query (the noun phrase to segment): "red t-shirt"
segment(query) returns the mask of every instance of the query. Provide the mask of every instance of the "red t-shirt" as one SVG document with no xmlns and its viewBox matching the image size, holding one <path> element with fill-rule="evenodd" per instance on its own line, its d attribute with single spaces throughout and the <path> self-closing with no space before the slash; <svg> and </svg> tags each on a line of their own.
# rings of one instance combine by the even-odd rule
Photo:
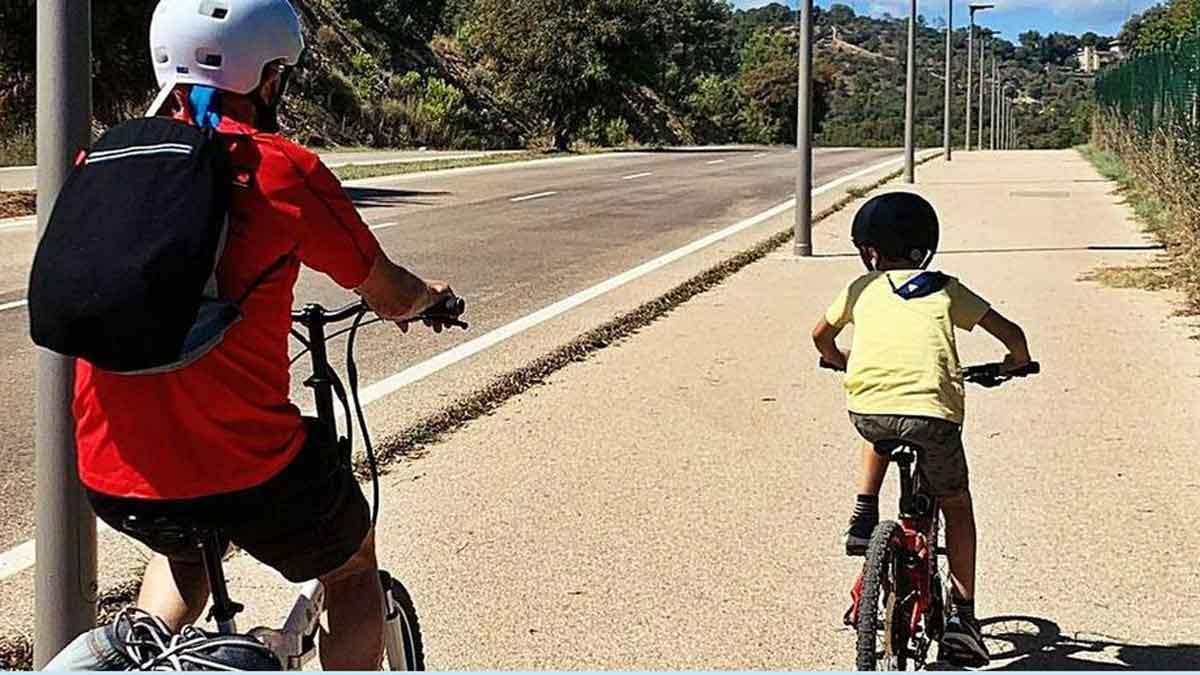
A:
<svg viewBox="0 0 1200 675">
<path fill-rule="evenodd" d="M 307 438 L 298 408 L 289 401 L 290 382 L 288 340 L 294 286 L 302 263 L 327 275 L 343 287 L 355 288 L 366 279 L 380 247 L 333 175 L 314 154 L 282 138 L 226 118 L 220 124 L 239 178 L 233 190 L 228 241 L 216 273 L 223 297 L 237 298 L 265 271 L 284 256 L 291 258 L 265 280 L 241 305 L 243 317 L 212 352 L 181 370 L 163 374 L 130 376 L 105 372 L 81 360 L 77 363 L 74 406 L 80 479 L 91 490 L 114 496 L 153 499 L 184 499 L 232 492 L 259 485 L 279 473 L 295 456 Z"/>
</svg>

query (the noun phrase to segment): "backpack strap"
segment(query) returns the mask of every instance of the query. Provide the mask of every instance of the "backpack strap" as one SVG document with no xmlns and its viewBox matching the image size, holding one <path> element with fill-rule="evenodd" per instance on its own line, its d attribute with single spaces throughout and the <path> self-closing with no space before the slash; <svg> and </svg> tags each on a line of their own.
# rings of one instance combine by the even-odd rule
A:
<svg viewBox="0 0 1200 675">
<path fill-rule="evenodd" d="M 262 285 L 269 277 L 283 268 L 294 255 L 295 249 L 283 255 L 268 267 L 253 281 L 236 301 L 236 305 L 240 307 L 248 297 Z"/>
</svg>

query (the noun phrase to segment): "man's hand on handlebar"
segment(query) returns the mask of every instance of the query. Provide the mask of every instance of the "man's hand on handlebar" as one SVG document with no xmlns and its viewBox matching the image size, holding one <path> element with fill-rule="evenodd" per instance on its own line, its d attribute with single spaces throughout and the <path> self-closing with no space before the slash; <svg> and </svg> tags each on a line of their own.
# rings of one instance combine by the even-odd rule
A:
<svg viewBox="0 0 1200 675">
<path fill-rule="evenodd" d="M 454 294 L 448 284 L 438 281 L 427 281 L 391 261 L 381 252 L 376 259 L 369 275 L 356 290 L 376 314 L 395 323 L 403 332 L 407 332 L 409 325 L 415 321 L 420 321 L 437 332 L 451 326 L 466 327 L 458 318 L 463 309 L 463 303 Z"/>
<path fill-rule="evenodd" d="M 455 324 L 456 317 L 442 310 L 446 303 L 454 301 L 456 297 L 453 291 L 447 283 L 439 281 L 428 281 L 426 285 L 424 297 L 413 305 L 421 309 L 403 317 L 392 319 L 403 333 L 407 333 L 411 323 L 418 320 L 438 333 Z"/>
</svg>

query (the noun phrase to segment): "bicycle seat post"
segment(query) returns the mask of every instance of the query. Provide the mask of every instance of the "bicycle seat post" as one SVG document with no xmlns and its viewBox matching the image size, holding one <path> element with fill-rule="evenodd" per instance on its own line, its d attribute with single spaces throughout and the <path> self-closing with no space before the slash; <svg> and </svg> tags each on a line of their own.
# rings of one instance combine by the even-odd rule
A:
<svg viewBox="0 0 1200 675">
<path fill-rule="evenodd" d="M 890 450 L 890 458 L 892 462 L 898 465 L 899 469 L 901 485 L 900 494 L 900 517 L 905 518 L 915 517 L 914 506 L 914 467 L 916 460 L 916 452 L 912 446 L 905 444 L 898 444 Z"/>
<path fill-rule="evenodd" d="M 237 633 L 235 617 L 245 608 L 230 599 L 223 569 L 222 560 L 224 549 L 219 532 L 213 531 L 200 534 L 200 548 L 213 602 L 210 617 L 216 621 L 219 632 L 223 634 L 233 634 Z"/>
</svg>

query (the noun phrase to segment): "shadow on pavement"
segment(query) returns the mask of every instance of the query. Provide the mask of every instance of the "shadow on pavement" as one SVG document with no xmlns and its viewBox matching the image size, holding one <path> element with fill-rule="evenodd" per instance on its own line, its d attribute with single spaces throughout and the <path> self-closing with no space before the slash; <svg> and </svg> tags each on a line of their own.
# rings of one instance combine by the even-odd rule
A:
<svg viewBox="0 0 1200 675">
<path fill-rule="evenodd" d="M 1007 615 L 982 620 L 981 627 L 993 662 L 999 670 L 1036 670 L 1059 671 L 1081 670 L 1100 671 L 1145 670 L 1153 671 L 1174 670 L 1190 671 L 1200 669 L 1200 644 L 1151 645 L 1127 643 L 1110 636 L 1082 633 L 1065 635 L 1054 621 L 1040 617 Z M 930 670 L 958 670 L 945 664 L 931 664 Z"/>
<path fill-rule="evenodd" d="M 357 207 L 384 207 L 406 205 L 433 205 L 437 200 L 431 201 L 427 198 L 445 196 L 453 193 L 446 191 L 432 191 L 410 190 L 389 188 L 353 187 L 348 187 L 344 190 Z"/>
</svg>

